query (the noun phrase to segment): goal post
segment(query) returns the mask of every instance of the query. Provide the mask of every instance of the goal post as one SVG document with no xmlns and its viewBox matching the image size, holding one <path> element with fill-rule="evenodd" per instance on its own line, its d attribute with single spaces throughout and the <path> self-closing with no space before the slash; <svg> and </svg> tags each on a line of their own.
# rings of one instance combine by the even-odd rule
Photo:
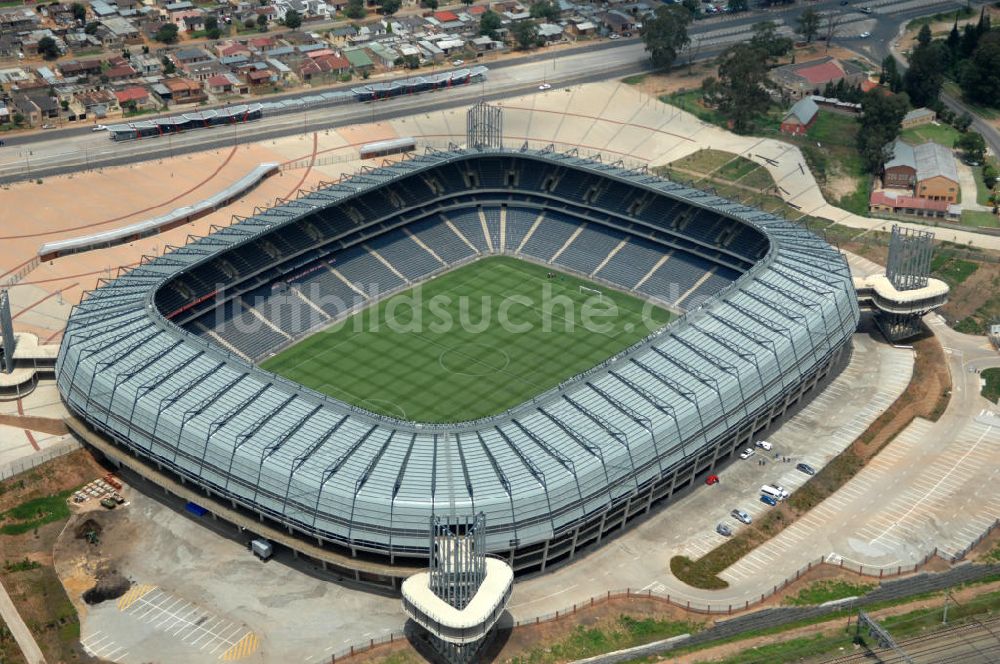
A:
<svg viewBox="0 0 1000 664">
<path fill-rule="evenodd" d="M 603 301 L 603 293 L 598 289 L 580 285 L 579 288 L 579 292 L 583 295 L 592 296 L 596 296 L 599 301 Z"/>
</svg>

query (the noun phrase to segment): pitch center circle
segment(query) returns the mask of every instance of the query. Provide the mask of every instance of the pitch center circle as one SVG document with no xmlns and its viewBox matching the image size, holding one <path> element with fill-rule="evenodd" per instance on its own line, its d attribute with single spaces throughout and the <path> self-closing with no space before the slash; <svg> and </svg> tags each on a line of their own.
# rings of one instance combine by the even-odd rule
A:
<svg viewBox="0 0 1000 664">
<path fill-rule="evenodd" d="M 503 350 L 479 343 L 464 343 L 445 350 L 439 356 L 439 363 L 442 368 L 451 373 L 468 376 L 483 376 L 500 372 L 506 369 L 510 363 L 509 355 Z"/>
</svg>

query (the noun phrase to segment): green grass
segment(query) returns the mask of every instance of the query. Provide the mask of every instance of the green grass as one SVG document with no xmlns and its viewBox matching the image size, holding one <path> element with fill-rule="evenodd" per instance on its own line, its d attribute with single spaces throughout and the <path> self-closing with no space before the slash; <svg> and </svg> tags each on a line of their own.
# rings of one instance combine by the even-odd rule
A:
<svg viewBox="0 0 1000 664">
<path fill-rule="evenodd" d="M 969 210 L 962 210 L 960 223 L 964 225 L 979 227 L 996 227 L 1000 226 L 1000 217 L 987 211 Z"/>
<path fill-rule="evenodd" d="M 818 655 L 842 651 L 853 652 L 853 632 L 844 630 L 834 635 L 817 634 L 754 647 L 739 654 L 720 660 L 712 660 L 717 664 L 775 664 L 801 661 L 806 658 L 812 659 Z"/>
<path fill-rule="evenodd" d="M 877 584 L 853 584 L 839 580 L 822 580 L 811 584 L 800 591 L 797 595 L 786 597 L 784 601 L 785 605 L 800 606 L 817 605 L 831 601 L 851 597 L 859 597 L 869 592 L 875 588 Z"/>
<path fill-rule="evenodd" d="M 671 313 L 637 299 L 568 275 L 547 278 L 548 268 L 506 257 L 492 257 L 456 269 L 366 309 L 262 363 L 263 367 L 321 392 L 378 413 L 425 422 L 463 421 L 496 414 L 520 403 L 597 364 L 639 340 L 671 320 Z M 581 285 L 600 289 L 602 298 L 579 291 Z"/>
<path fill-rule="evenodd" d="M 639 75 L 635 75 L 629 76 L 623 79 L 622 78 L 622 82 L 628 85 L 637 85 L 643 82 L 647 78 L 647 74 L 641 74 Z"/>
<path fill-rule="evenodd" d="M 660 101 L 677 107 L 696 116 L 698 118 L 706 122 L 726 128 L 727 124 L 726 119 L 722 114 L 715 110 L 707 107 L 702 104 L 702 95 L 700 90 L 691 90 L 689 91 L 682 91 L 661 96 Z"/>
<path fill-rule="evenodd" d="M 974 262 L 956 258 L 947 252 L 937 251 L 934 256 L 931 263 L 931 270 L 934 277 L 944 280 L 952 288 L 962 283 L 978 270 L 978 264 Z"/>
<path fill-rule="evenodd" d="M 949 148 L 953 148 L 955 141 L 962 135 L 957 130 L 950 126 L 942 123 L 931 123 L 908 129 L 901 132 L 900 137 L 905 141 L 913 145 L 921 144 L 929 141 L 937 143 Z"/>
<path fill-rule="evenodd" d="M 569 636 L 559 641 L 534 649 L 523 655 L 511 658 L 509 664 L 552 664 L 590 657 L 688 633 L 692 634 L 702 629 L 700 624 L 675 621 L 667 621 L 621 615 L 612 625 L 603 628 L 578 626 Z"/>
<path fill-rule="evenodd" d="M 981 395 L 993 402 L 997 404 L 1000 397 L 1000 369 L 996 368 L 983 369 L 980 375 L 985 383 L 981 391 Z"/>
<path fill-rule="evenodd" d="M 0 514 L 0 534 L 7 535 L 18 535 L 28 532 L 48 523 L 67 518 L 71 514 L 66 500 L 75 490 L 69 490 L 53 495 L 30 500 Z"/>
<path fill-rule="evenodd" d="M 807 134 L 809 138 L 827 145 L 834 145 L 848 147 L 855 150 L 856 144 L 856 135 L 860 126 L 855 117 L 829 111 L 821 110 L 813 126 L 809 129 Z"/>
<path fill-rule="evenodd" d="M 977 202 L 981 205 L 991 205 L 990 200 L 991 191 L 986 185 L 983 176 L 983 166 L 976 166 L 972 168 L 977 188 Z M 997 167 L 997 160 L 991 157 L 987 157 L 987 161 L 993 164 L 994 167 Z"/>
<path fill-rule="evenodd" d="M 963 103 L 971 112 L 989 120 L 994 120 L 1000 118 L 1000 109 L 992 107 L 987 107 L 975 104 L 965 99 L 960 87 L 955 81 L 946 79 L 943 86 L 943 90 L 957 99 L 961 99 Z"/>
<path fill-rule="evenodd" d="M 972 10 L 968 7 L 964 7 L 953 12 L 943 13 L 939 13 L 929 16 L 920 17 L 910 21 L 906 27 L 907 31 L 918 29 L 924 25 L 928 25 L 944 21 L 953 22 L 957 19 L 967 18 L 973 14 Z"/>
</svg>

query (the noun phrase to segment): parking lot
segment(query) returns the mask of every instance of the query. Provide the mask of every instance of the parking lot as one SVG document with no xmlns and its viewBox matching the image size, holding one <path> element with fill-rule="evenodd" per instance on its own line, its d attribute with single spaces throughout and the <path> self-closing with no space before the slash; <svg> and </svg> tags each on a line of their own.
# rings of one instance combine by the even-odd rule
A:
<svg viewBox="0 0 1000 664">
<path fill-rule="evenodd" d="M 97 628 L 85 635 L 82 642 L 87 652 L 104 660 L 129 664 L 149 661 L 148 652 L 170 653 L 176 661 L 197 662 L 238 661 L 254 655 L 260 643 L 259 636 L 244 624 L 214 613 L 188 600 L 150 584 L 136 584 L 115 602 L 108 602 L 94 607 L 87 624 L 88 628 Z"/>
<path fill-rule="evenodd" d="M 745 511 L 755 519 L 764 515 L 772 507 L 760 501 L 760 486 L 764 484 L 779 485 L 789 491 L 794 491 L 808 480 L 809 476 L 795 468 L 798 463 L 805 462 L 817 470 L 853 442 L 884 409 L 890 406 L 909 381 L 913 356 L 906 350 L 892 349 L 879 351 L 869 341 L 856 343 L 851 362 L 832 383 L 767 438 L 774 448 L 769 453 L 759 449 L 748 459 L 735 462 L 721 477 L 731 490 L 725 492 L 725 500 L 711 508 L 703 527 L 706 534 L 692 537 L 682 545 L 683 554 L 694 558 L 701 557 L 727 539 L 713 530 L 715 524 L 724 523 L 737 533 L 743 525 L 729 514 L 734 507 Z M 780 555 L 781 551 L 762 553 L 759 548 L 727 572 L 727 578 L 738 580 L 757 573 L 768 566 L 773 555 Z M 882 364 L 878 372 L 881 376 L 878 385 L 869 390 L 861 388 L 873 362 Z"/>
</svg>

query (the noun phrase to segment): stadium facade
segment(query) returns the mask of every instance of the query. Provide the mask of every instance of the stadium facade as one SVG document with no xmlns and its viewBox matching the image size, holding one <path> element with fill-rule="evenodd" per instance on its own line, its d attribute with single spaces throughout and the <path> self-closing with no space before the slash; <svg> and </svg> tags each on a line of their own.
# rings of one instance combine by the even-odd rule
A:
<svg viewBox="0 0 1000 664">
<path fill-rule="evenodd" d="M 240 512 L 355 560 L 391 565 L 420 564 L 428 555 L 427 525 L 432 515 L 486 513 L 486 546 L 520 572 L 536 571 L 572 556 L 669 498 L 748 444 L 842 361 L 860 317 L 849 269 L 842 255 L 808 230 L 768 213 L 641 172 L 550 150 L 457 149 L 423 154 L 305 193 L 144 263 L 88 293 L 69 318 L 57 366 L 58 388 L 72 412 L 94 433 L 130 455 Z M 378 416 L 259 369 L 254 362 L 349 313 L 352 295 L 376 299 L 480 256 L 502 253 L 539 261 L 661 302 L 684 316 L 618 355 L 505 413 L 481 420 L 451 424 L 418 423 Z M 269 306 L 280 298 L 301 303 L 300 309 Z"/>
</svg>

